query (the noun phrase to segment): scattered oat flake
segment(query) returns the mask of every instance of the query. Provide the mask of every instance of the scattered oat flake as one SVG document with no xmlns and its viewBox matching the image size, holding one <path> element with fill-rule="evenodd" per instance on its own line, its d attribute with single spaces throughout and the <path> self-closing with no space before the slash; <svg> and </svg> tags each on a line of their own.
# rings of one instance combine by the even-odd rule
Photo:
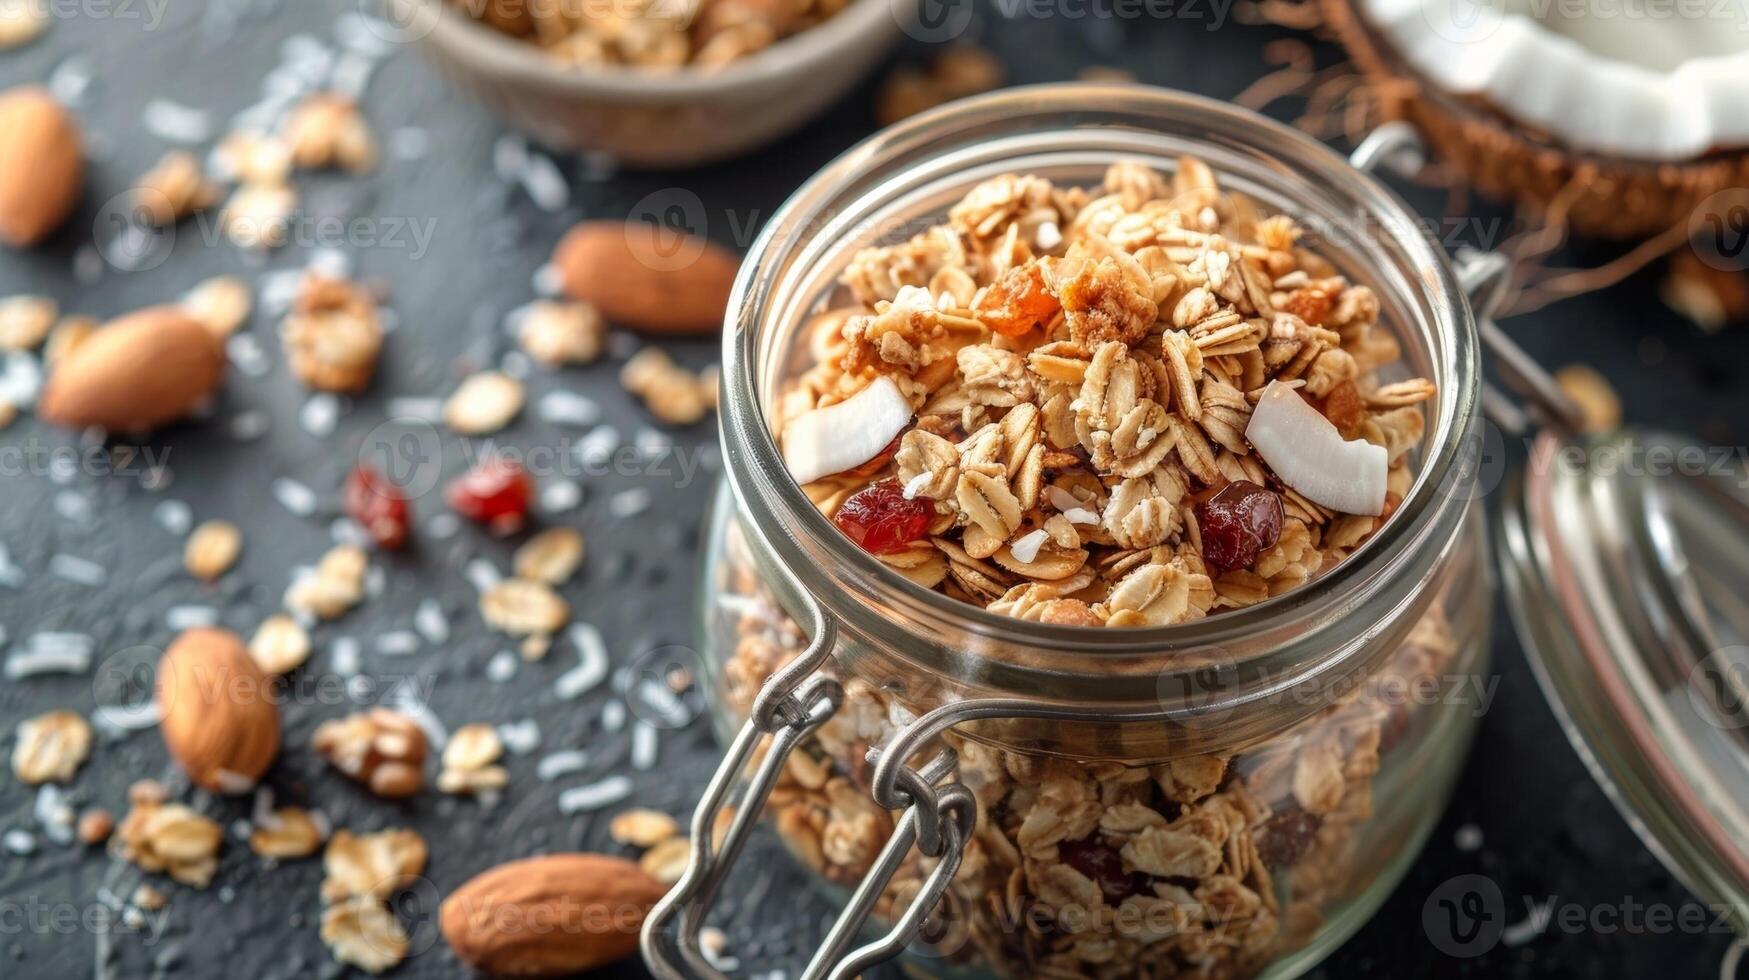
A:
<svg viewBox="0 0 1749 980">
<path fill-rule="evenodd" d="M 227 338 L 234 334 L 248 318 L 253 304 L 253 299 L 249 285 L 239 278 L 231 276 L 219 276 L 204 281 L 191 290 L 182 300 L 182 307 L 188 314 L 208 328 L 215 336 Z"/>
<path fill-rule="evenodd" d="M 570 616 L 569 605 L 545 583 L 519 579 L 506 579 L 495 584 L 482 595 L 480 602 L 481 613 L 488 625 L 509 635 L 518 637 L 553 633 L 563 626 Z"/>
<path fill-rule="evenodd" d="M 240 529 L 232 523 L 224 520 L 209 520 L 196 527 L 185 542 L 184 553 L 184 566 L 191 575 L 205 582 L 214 582 L 234 565 L 240 553 L 243 541 Z"/>
<path fill-rule="evenodd" d="M 516 577 L 558 585 L 562 585 L 572 577 L 584 558 L 584 540 L 582 534 L 573 528 L 554 527 L 536 535 L 519 547 L 512 560 Z"/>
<path fill-rule="evenodd" d="M 640 868 L 653 879 L 662 884 L 671 886 L 678 882 L 685 872 L 691 857 L 691 843 L 687 838 L 674 837 L 660 843 L 650 849 L 639 860 Z"/>
<path fill-rule="evenodd" d="M 558 806 L 561 812 L 567 815 L 596 811 L 622 801 L 631 795 L 633 788 L 631 780 L 624 776 L 613 776 L 598 782 L 565 790 L 559 795 Z"/>
<path fill-rule="evenodd" d="M 481 372 L 466 379 L 444 405 L 443 420 L 453 431 L 465 435 L 486 435 L 500 431 L 511 422 L 521 410 L 524 398 L 523 386 L 513 378 L 498 372 Z"/>
<path fill-rule="evenodd" d="M 21 722 L 17 728 L 12 758 L 13 772 L 20 781 L 28 785 L 37 785 L 49 782 L 66 783 L 89 756 L 92 740 L 91 728 L 83 717 L 71 711 L 57 710 Z"/>
<path fill-rule="evenodd" d="M 667 814 L 648 808 L 633 808 L 617 814 L 610 823 L 610 836 L 617 842 L 640 848 L 649 848 L 675 837 L 679 832 L 679 826 L 676 820 Z"/>
</svg>

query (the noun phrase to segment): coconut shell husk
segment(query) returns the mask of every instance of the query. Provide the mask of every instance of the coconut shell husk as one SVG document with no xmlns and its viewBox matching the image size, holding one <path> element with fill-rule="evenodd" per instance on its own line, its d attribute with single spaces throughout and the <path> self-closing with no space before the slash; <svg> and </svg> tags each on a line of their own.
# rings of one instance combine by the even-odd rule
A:
<svg viewBox="0 0 1749 980">
<path fill-rule="evenodd" d="M 1643 240 L 1686 221 L 1697 205 L 1717 191 L 1749 185 L 1749 150 L 1722 151 L 1682 163 L 1647 162 L 1580 152 L 1567 147 L 1521 123 L 1484 99 L 1454 96 L 1427 82 L 1391 48 L 1388 41 L 1367 24 L 1349 0 L 1319 0 L 1323 24 L 1335 35 L 1370 82 L 1383 119 L 1408 121 L 1421 131 L 1440 160 L 1458 171 L 1483 194 L 1543 213 L 1551 222 L 1588 237 Z"/>
</svg>

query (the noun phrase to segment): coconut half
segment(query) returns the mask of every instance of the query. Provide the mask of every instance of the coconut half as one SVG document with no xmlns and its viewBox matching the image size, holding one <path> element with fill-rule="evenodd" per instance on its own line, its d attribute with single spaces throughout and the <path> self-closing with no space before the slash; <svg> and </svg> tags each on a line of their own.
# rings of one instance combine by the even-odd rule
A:
<svg viewBox="0 0 1749 980">
<path fill-rule="evenodd" d="M 1322 0 L 1326 19 L 1384 97 L 1386 115 L 1415 122 L 1443 158 L 1458 167 L 1484 192 L 1544 209 L 1556 199 L 1573 198 L 1566 222 L 1577 231 L 1611 237 L 1645 237 L 1682 222 L 1707 195 L 1749 182 L 1749 32 L 1741 29 L 1742 10 L 1734 3 L 1657 8 L 1620 4 L 1566 4 L 1535 0 Z"/>
</svg>

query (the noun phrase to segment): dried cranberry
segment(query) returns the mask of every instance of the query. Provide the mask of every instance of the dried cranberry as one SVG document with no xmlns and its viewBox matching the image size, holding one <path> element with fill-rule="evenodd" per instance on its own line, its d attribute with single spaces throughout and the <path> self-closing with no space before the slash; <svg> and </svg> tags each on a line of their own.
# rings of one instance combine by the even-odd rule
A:
<svg viewBox="0 0 1749 980">
<path fill-rule="evenodd" d="M 927 498 L 906 499 L 896 479 L 888 479 L 870 485 L 847 499 L 833 517 L 833 521 L 840 530 L 865 550 L 873 554 L 888 554 L 901 550 L 924 535 L 930 523 L 933 510 Z"/>
<path fill-rule="evenodd" d="M 1095 834 L 1077 841 L 1060 843 L 1058 847 L 1060 861 L 1092 880 L 1099 886 L 1108 903 L 1115 905 L 1139 891 L 1142 883 L 1136 875 L 1124 870 L 1122 859 L 1117 850 L 1099 840 Z"/>
<path fill-rule="evenodd" d="M 409 538 L 410 512 L 408 501 L 402 490 L 371 466 L 361 463 L 349 475 L 343 487 L 343 507 L 348 516 L 361 525 L 380 548 L 395 550 L 405 546 Z"/>
<path fill-rule="evenodd" d="M 1309 847 L 1322 824 L 1322 818 L 1296 807 L 1277 814 L 1259 827 L 1255 837 L 1259 857 L 1267 868 L 1278 869 L 1289 867 L 1298 861 Z"/>
<path fill-rule="evenodd" d="M 526 519 L 532 493 L 530 478 L 518 463 L 501 456 L 495 456 L 481 462 L 447 487 L 446 498 L 453 509 L 463 516 L 487 525 L 496 531 L 507 532 L 520 528 Z"/>
<path fill-rule="evenodd" d="M 1249 568 L 1261 552 L 1275 546 L 1283 526 L 1283 508 L 1279 497 L 1268 489 L 1247 481 L 1233 481 L 1194 509 L 1200 531 L 1204 560 L 1220 571 Z"/>
</svg>

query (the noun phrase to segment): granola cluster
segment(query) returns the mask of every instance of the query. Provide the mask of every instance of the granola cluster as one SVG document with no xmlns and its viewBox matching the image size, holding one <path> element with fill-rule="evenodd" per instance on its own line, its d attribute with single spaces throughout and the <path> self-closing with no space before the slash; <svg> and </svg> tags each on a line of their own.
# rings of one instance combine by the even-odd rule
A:
<svg viewBox="0 0 1749 980">
<path fill-rule="evenodd" d="M 818 24 L 842 10 L 849 0 L 550 0 L 544 3 L 515 0 L 451 0 L 454 5 L 484 23 L 539 47 L 549 57 L 566 65 L 674 70 L 688 65 L 715 69 L 757 52 L 782 39 Z"/>
<path fill-rule="evenodd" d="M 809 327 L 813 366 L 792 380 L 773 414 L 789 459 L 789 425 L 878 385 L 894 384 L 915 413 L 881 454 L 804 483 L 819 508 L 885 563 L 918 584 L 1014 617 L 1091 626 L 1163 626 L 1262 601 L 1297 587 L 1345 558 L 1379 529 L 1411 484 L 1407 457 L 1426 427 L 1420 404 L 1435 395 L 1426 379 L 1384 381 L 1379 370 L 1399 359 L 1396 340 L 1377 326 L 1381 306 L 1375 294 L 1299 243 L 1300 231 L 1289 216 L 1262 214 L 1246 197 L 1223 192 L 1207 165 L 1185 158 L 1170 178 L 1135 162 L 1112 165 L 1099 188 L 1060 187 L 1033 175 L 1002 175 L 974 187 L 939 224 L 906 241 L 859 252 L 840 279 L 853 302 L 817 315 Z M 1321 494 L 1285 481 L 1246 434 L 1265 391 L 1292 392 L 1323 417 L 1338 448 L 1383 447 L 1375 477 L 1383 504 L 1373 513 L 1344 512 L 1312 499 Z M 1229 486 L 1246 488 L 1244 507 L 1210 503 Z M 901 501 L 929 508 L 912 527 Z M 1352 472 L 1331 472 L 1329 483 L 1356 479 Z"/>
<path fill-rule="evenodd" d="M 1409 836 L 1401 803 L 1375 810 L 1375 794 L 1412 792 L 1381 775 L 1381 763 L 1399 743 L 1411 754 L 1410 728 L 1429 724 L 1429 710 L 1393 696 L 1469 669 L 1459 658 L 1477 646 L 1459 642 L 1443 594 L 1374 671 L 1307 720 L 1232 754 L 1187 754 L 1151 765 L 1079 761 L 1012 751 L 946 733 L 942 739 L 958 753 L 957 768 L 949 777 L 974 791 L 980 818 L 952 885 L 930 927 L 941 956 L 976 961 L 1000 976 L 1071 978 L 1246 977 L 1313 940 L 1331 908 L 1364 890 Z M 876 807 L 869 792 L 869 748 L 886 744 L 920 706 L 902 704 L 880 686 L 852 676 L 839 711 L 791 756 L 770 798 L 769 814 L 781 838 L 806 865 L 830 882 L 850 889 L 868 873 L 900 816 Z M 721 679 L 724 702 L 744 716 L 765 681 L 806 647 L 805 636 L 760 582 L 738 534 L 731 533 L 723 608 L 735 641 Z M 934 866 L 913 851 L 881 897 L 875 915 L 888 923 L 904 912 Z"/>
</svg>

